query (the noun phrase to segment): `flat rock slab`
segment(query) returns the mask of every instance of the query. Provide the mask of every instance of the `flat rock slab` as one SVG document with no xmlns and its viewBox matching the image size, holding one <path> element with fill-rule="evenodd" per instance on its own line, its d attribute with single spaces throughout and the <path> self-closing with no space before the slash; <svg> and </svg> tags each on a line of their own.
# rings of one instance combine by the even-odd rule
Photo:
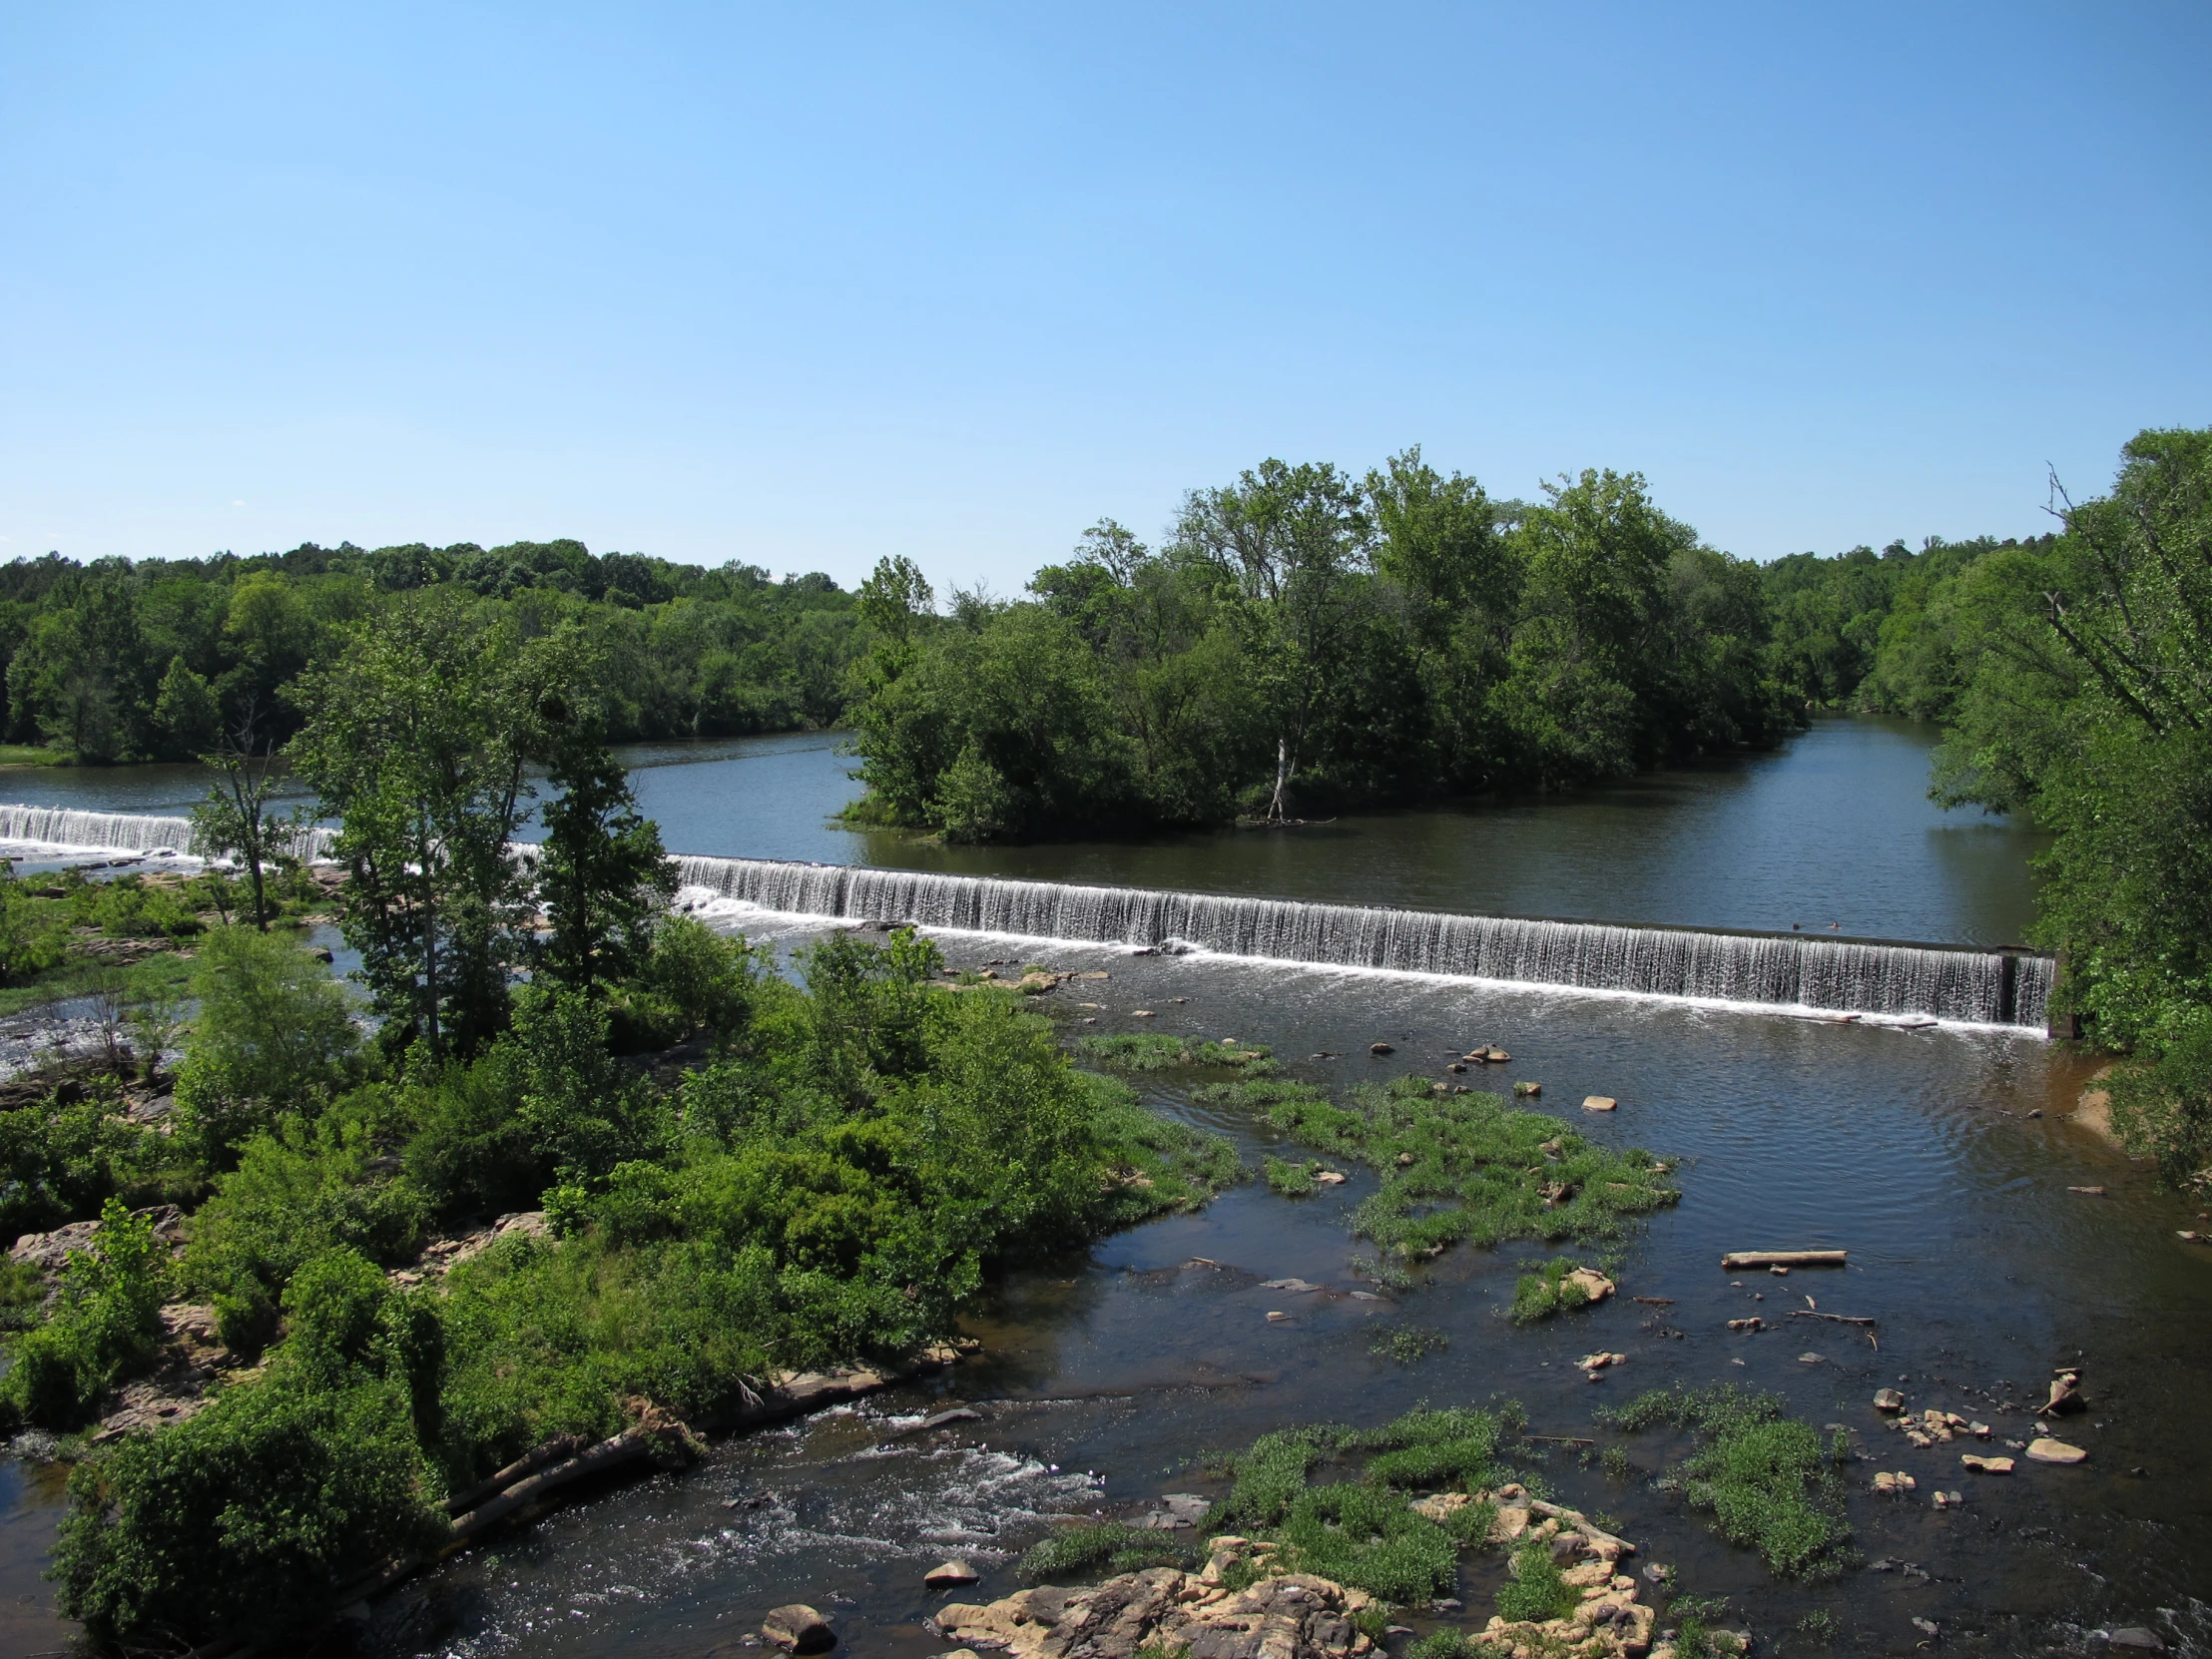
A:
<svg viewBox="0 0 2212 1659">
<path fill-rule="evenodd" d="M 1600 1112 L 1612 1112 L 1618 1108 L 1618 1098 L 1595 1095 L 1585 1097 L 1582 1105 L 1585 1110 Z"/>
<path fill-rule="evenodd" d="M 2088 1451 L 2050 1437 L 2041 1437 L 2030 1442 L 2026 1449 L 2026 1455 L 2030 1460 L 2053 1465 L 2073 1465 L 2087 1461 Z"/>
<path fill-rule="evenodd" d="M 978 1581 L 980 1574 L 965 1561 L 951 1560 L 943 1563 L 926 1573 L 923 1581 L 926 1587 L 933 1589 L 967 1586 Z"/>
<path fill-rule="evenodd" d="M 2005 1475 L 2014 1472 L 2015 1460 L 2007 1456 L 1992 1456 L 1986 1457 L 1967 1453 L 1961 1455 L 1960 1461 L 1966 1468 L 1990 1474 Z"/>
</svg>

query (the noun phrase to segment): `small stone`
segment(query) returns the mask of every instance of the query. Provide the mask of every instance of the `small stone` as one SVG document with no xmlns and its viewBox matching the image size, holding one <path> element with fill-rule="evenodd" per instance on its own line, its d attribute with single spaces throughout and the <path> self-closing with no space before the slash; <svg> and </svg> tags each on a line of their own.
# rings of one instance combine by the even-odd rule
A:
<svg viewBox="0 0 2212 1659">
<path fill-rule="evenodd" d="M 2121 1627 L 2113 1630 L 2109 1638 L 2109 1646 L 2114 1649 L 2148 1652 L 2165 1652 L 2165 1643 L 2156 1633 L 2144 1627 Z"/>
<path fill-rule="evenodd" d="M 1788 1276 L 1791 1270 L 1785 1266 L 1777 1264 L 1769 1267 L 1770 1276 L 1783 1277 Z"/>
<path fill-rule="evenodd" d="M 1399 1153 L 1396 1158 L 1395 1163 L 1399 1168 L 1410 1167 L 1415 1161 L 1414 1154 L 1408 1151 Z"/>
<path fill-rule="evenodd" d="M 1902 1412 L 1905 1408 L 1906 1400 L 1898 1389 L 1886 1387 L 1878 1391 L 1873 1402 L 1878 1410 L 1891 1413 Z"/>
<path fill-rule="evenodd" d="M 1388 1055 L 1394 1052 L 1393 1044 L 1383 1041 L 1378 1041 L 1371 1044 L 1370 1053 L 1379 1056 Z"/>
<path fill-rule="evenodd" d="M 1983 1456 L 1967 1453 L 1961 1454 L 1960 1463 L 1967 1468 L 1990 1474 L 2005 1475 L 2014 1472 L 2015 1460 L 2007 1456 Z"/>
<path fill-rule="evenodd" d="M 2072 1193 L 2088 1196 L 2095 1196 L 2102 1197 L 2106 1195 L 2106 1187 L 2099 1185 L 2092 1186 L 2069 1186 L 2067 1190 Z"/>
<path fill-rule="evenodd" d="M 1916 1628 L 1932 1639 L 1936 1638 L 1939 1634 L 1939 1628 L 1935 1622 L 1920 1616 L 1914 1616 L 1911 1621 Z"/>
<path fill-rule="evenodd" d="M 1586 1111 L 1606 1112 L 1616 1111 L 1618 1105 L 1617 1098 L 1597 1095 L 1586 1096 L 1582 1104 Z"/>
<path fill-rule="evenodd" d="M 1269 1311 L 1266 1316 L 1267 1320 L 1272 1323 L 1288 1322 L 1292 1317 L 1289 1313 L 1281 1311 Z"/>
<path fill-rule="evenodd" d="M 1643 1568 L 1643 1577 L 1649 1582 L 1656 1585 L 1667 1582 L 1672 1576 L 1672 1568 L 1652 1561 Z"/>
<path fill-rule="evenodd" d="M 2025 1455 L 2031 1460 L 2053 1465 L 2072 1465 L 2087 1461 L 2088 1451 L 2050 1437 L 2042 1437 L 2029 1442 Z"/>
<path fill-rule="evenodd" d="M 1137 1018 L 1149 1018 L 1156 1017 L 1153 1010 L 1145 1009 L 1136 1009 L 1132 1011 L 1132 1017 Z"/>
<path fill-rule="evenodd" d="M 1317 1184 L 1326 1185 L 1342 1185 L 1349 1179 L 1346 1175 L 1340 1172 L 1324 1170 L 1316 1173 L 1313 1178 Z"/>
<path fill-rule="evenodd" d="M 968 1563 L 958 1560 L 949 1560 L 925 1573 L 923 1581 L 925 1586 L 932 1589 L 942 1589 L 968 1585 L 977 1582 L 980 1576 Z"/>
<path fill-rule="evenodd" d="M 836 1638 L 829 1620 L 816 1609 L 805 1604 L 787 1604 L 771 1611 L 764 1620 L 762 1634 L 779 1646 L 800 1654 L 824 1652 L 834 1646 Z"/>
<path fill-rule="evenodd" d="M 1527 1081 L 1519 1081 L 1514 1083 L 1513 1090 L 1514 1095 L 1522 1097 L 1535 1097 L 1541 1094 L 1541 1082 Z"/>
<path fill-rule="evenodd" d="M 1809 1352 L 1800 1355 L 1798 1359 L 1800 1364 L 1817 1365 L 1825 1362 L 1823 1357 L 1816 1353 Z"/>
</svg>

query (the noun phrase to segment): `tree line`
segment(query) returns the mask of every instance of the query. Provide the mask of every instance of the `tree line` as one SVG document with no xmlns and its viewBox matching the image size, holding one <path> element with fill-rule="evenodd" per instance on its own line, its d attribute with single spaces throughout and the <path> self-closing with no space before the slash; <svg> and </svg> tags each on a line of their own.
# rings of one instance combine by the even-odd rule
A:
<svg viewBox="0 0 2212 1659">
<path fill-rule="evenodd" d="M 1192 491 L 1160 548 L 1107 519 L 1084 534 L 1072 560 L 1040 569 L 1018 601 L 956 590 L 941 613 L 926 577 L 906 559 L 885 559 L 862 587 L 849 719 L 868 792 L 855 817 L 977 840 L 1224 823 L 1501 791 L 1571 789 L 1705 754 L 1772 747 L 1820 708 L 1875 705 L 1930 716 L 1930 669 L 1910 642 L 1929 584 L 2006 542 L 1859 549 L 1830 560 L 1809 553 L 1762 567 L 1715 550 L 1656 505 L 1640 475 L 1591 470 L 1549 484 L 1537 502 L 1492 498 L 1475 479 L 1437 471 L 1413 448 L 1360 477 L 1330 464 L 1262 463 L 1230 484 Z"/>
<path fill-rule="evenodd" d="M 765 569 L 736 563 L 710 570 L 624 552 L 593 556 L 581 542 L 565 540 L 500 546 L 313 547 L 249 558 L 73 562 L 55 555 L 0 565 L 0 670 L 6 738 L 94 763 L 196 757 L 242 726 L 281 742 L 300 722 L 285 694 L 304 672 L 331 661 L 349 632 L 408 594 L 441 592 L 466 601 L 473 614 L 535 639 L 573 626 L 589 641 L 599 677 L 593 687 L 614 738 L 662 739 L 736 735 L 835 724 L 842 712 L 853 625 L 852 598 L 821 573 L 773 580 Z"/>
</svg>

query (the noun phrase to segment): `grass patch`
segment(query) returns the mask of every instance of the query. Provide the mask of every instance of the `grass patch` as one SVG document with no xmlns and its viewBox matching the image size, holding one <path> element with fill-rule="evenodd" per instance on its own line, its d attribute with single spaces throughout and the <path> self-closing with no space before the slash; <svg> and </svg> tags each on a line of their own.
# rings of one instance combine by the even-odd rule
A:
<svg viewBox="0 0 2212 1659">
<path fill-rule="evenodd" d="M 1699 1443 L 1676 1476 L 1692 1507 L 1711 1512 L 1713 1528 L 1732 1543 L 1757 1549 L 1775 1577 L 1815 1579 L 1832 1576 L 1850 1562 L 1852 1536 L 1844 1511 L 1844 1489 L 1835 1467 L 1849 1454 L 1845 1436 L 1838 1432 L 1826 1442 L 1812 1425 L 1785 1416 L 1778 1396 L 1748 1392 L 1731 1384 L 1695 1391 L 1654 1389 L 1599 1417 L 1609 1425 L 1630 1432 L 1665 1423 L 1689 1431 Z"/>
<path fill-rule="evenodd" d="M 1190 1566 L 1193 1553 L 1170 1533 L 1112 1522 L 1090 1522 L 1067 1527 L 1033 1545 L 1021 1558 L 1018 1572 L 1029 1581 L 1130 1572 L 1157 1566 Z"/>
<path fill-rule="evenodd" d="M 1535 1323 L 1565 1310 L 1587 1305 L 1590 1296 L 1580 1284 L 1569 1282 L 1568 1277 L 1579 1265 L 1565 1257 L 1556 1257 L 1540 1265 L 1535 1271 L 1521 1276 L 1517 1281 L 1511 1311 L 1513 1322 L 1521 1324 Z"/>
<path fill-rule="evenodd" d="M 0 767 L 15 766 L 65 767 L 75 765 L 75 755 L 35 745 L 0 744 Z"/>
<path fill-rule="evenodd" d="M 1510 1622 L 1540 1622 L 1568 1617 L 1581 1602 L 1581 1592 L 1565 1583 L 1561 1568 L 1551 1557 L 1548 1541 L 1532 1538 L 1522 1544 L 1510 1561 L 1511 1578 L 1497 1591 L 1496 1604 L 1499 1615 Z"/>
<path fill-rule="evenodd" d="M 1308 1425 L 1267 1434 L 1228 1462 L 1235 1483 L 1209 1519 L 1209 1529 L 1271 1539 L 1279 1545 L 1281 1570 L 1310 1571 L 1398 1603 L 1421 1600 L 1446 1591 L 1455 1580 L 1457 1548 L 1485 1537 L 1495 1512 L 1489 1504 L 1468 1504 L 1441 1525 L 1407 1507 L 1407 1492 L 1448 1488 L 1471 1491 L 1511 1477 L 1495 1460 L 1499 1440 L 1519 1422 L 1517 1410 L 1433 1409 L 1422 1407 L 1377 1429 L 1357 1430 L 1337 1425 Z M 1312 1477 L 1326 1469 L 1339 1477 L 1316 1484 Z"/>
<path fill-rule="evenodd" d="M 1267 1155 L 1263 1164 L 1264 1177 L 1269 1188 L 1279 1195 L 1287 1197 L 1311 1196 L 1317 1189 L 1315 1165 L 1304 1161 L 1293 1163 Z"/>
<path fill-rule="evenodd" d="M 1278 1069 L 1269 1049 L 1170 1034 L 1150 1033 L 1083 1036 L 1071 1046 L 1080 1058 L 1121 1070 L 1145 1072 L 1192 1066 L 1234 1067 L 1248 1077 L 1272 1077 Z"/>
<path fill-rule="evenodd" d="M 1515 1110 L 1492 1094 L 1437 1094 L 1429 1080 L 1413 1075 L 1384 1086 L 1363 1085 L 1343 1107 L 1314 1086 L 1273 1077 L 1201 1086 L 1194 1100 L 1244 1109 L 1316 1151 L 1366 1162 L 1382 1174 L 1382 1186 L 1354 1212 L 1354 1233 L 1404 1257 L 1429 1254 L 1462 1240 L 1485 1246 L 1516 1239 L 1594 1243 L 1620 1238 L 1628 1220 L 1676 1202 L 1680 1194 L 1666 1179 L 1670 1167 L 1639 1148 L 1618 1152 L 1593 1144 L 1542 1113 Z"/>
<path fill-rule="evenodd" d="M 1126 1084 L 1097 1074 L 1077 1072 L 1071 1076 L 1088 1097 L 1093 1143 L 1120 1186 L 1107 1205 L 1110 1226 L 1126 1227 L 1153 1216 L 1194 1209 L 1245 1177 L 1233 1146 L 1225 1139 L 1177 1122 L 1145 1108 Z"/>
<path fill-rule="evenodd" d="M 1377 1333 L 1370 1346 L 1371 1354 L 1391 1359 L 1400 1364 L 1413 1364 L 1448 1347 L 1448 1338 L 1443 1332 L 1430 1328 L 1408 1325 L 1395 1327 Z"/>
</svg>

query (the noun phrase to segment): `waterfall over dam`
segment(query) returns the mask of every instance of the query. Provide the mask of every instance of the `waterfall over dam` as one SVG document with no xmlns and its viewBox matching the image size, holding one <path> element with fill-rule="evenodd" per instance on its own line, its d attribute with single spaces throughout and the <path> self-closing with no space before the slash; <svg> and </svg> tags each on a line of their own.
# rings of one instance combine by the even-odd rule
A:
<svg viewBox="0 0 2212 1659">
<path fill-rule="evenodd" d="M 751 859 L 692 855 L 675 858 L 683 885 L 773 912 L 858 921 L 909 922 L 957 931 L 1143 947 L 1181 944 L 1230 956 L 1801 1010 L 1924 1018 L 2044 1030 L 2054 965 L 2048 956 L 2025 951 L 1518 918 Z M 198 853 L 188 819 L 0 804 L 0 842 L 72 850 Z M 308 859 L 327 857 L 332 831 L 308 827 L 294 833 L 289 850 Z"/>
<path fill-rule="evenodd" d="M 2052 959 L 2029 952 L 1530 919 L 737 858 L 678 857 L 681 883 L 773 912 L 919 925 L 1017 937 L 1154 946 L 1180 944 L 1237 957 L 1586 989 L 1625 994 L 2045 1029 Z"/>
<path fill-rule="evenodd" d="M 0 803 L 0 843 L 15 843 L 68 850 L 124 850 L 149 854 L 164 850 L 198 856 L 191 820 L 185 818 L 93 812 Z M 273 838 L 290 854 L 310 860 L 326 856 L 333 831 L 307 826 L 296 830 L 282 830 Z"/>
</svg>

